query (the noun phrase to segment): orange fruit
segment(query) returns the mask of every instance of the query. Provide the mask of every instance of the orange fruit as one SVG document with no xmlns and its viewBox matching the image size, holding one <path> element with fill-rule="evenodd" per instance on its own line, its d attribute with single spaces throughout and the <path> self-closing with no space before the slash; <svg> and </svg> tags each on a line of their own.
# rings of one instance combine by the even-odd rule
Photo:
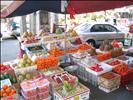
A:
<svg viewBox="0 0 133 100">
<path fill-rule="evenodd" d="M 6 91 L 3 89 L 1 89 L 0 92 L 3 93 Z"/>
<path fill-rule="evenodd" d="M 3 93 L 3 97 L 8 96 L 6 93 Z"/>
<path fill-rule="evenodd" d="M 16 90 L 13 89 L 12 88 L 11 93 L 15 94 L 13 93 L 16 93 Z"/>
<path fill-rule="evenodd" d="M 7 92 L 5 93 L 10 93 L 11 92 L 11 88 L 7 88 L 5 91 Z"/>
<path fill-rule="evenodd" d="M 5 90 L 10 86 L 4 85 L 3 88 Z"/>
<path fill-rule="evenodd" d="M 10 96 L 11 96 L 15 93 L 10 92 L 9 95 Z"/>
</svg>

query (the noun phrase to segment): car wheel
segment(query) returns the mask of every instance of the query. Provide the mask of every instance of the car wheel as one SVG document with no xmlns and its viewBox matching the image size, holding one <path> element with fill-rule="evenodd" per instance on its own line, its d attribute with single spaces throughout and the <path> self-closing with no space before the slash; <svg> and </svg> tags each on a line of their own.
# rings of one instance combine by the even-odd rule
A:
<svg viewBox="0 0 133 100">
<path fill-rule="evenodd" d="M 96 47 L 96 43 L 95 40 L 89 39 L 91 40 L 87 40 L 87 43 L 93 45 L 91 46 Z"/>
<path fill-rule="evenodd" d="M 17 36 L 15 35 L 10 35 L 15 39 L 17 39 Z"/>
</svg>

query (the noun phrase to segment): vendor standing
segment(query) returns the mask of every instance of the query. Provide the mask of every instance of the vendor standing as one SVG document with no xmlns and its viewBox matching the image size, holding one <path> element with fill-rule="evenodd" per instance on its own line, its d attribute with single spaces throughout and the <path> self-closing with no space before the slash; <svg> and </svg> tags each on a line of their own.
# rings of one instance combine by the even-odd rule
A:
<svg viewBox="0 0 133 100">
<path fill-rule="evenodd" d="M 129 31 L 132 35 L 132 47 L 133 45 L 133 24 L 129 26 Z"/>
<path fill-rule="evenodd" d="M 13 21 L 12 21 L 11 25 L 12 29 L 12 31 L 17 29 L 17 23 Z"/>
</svg>

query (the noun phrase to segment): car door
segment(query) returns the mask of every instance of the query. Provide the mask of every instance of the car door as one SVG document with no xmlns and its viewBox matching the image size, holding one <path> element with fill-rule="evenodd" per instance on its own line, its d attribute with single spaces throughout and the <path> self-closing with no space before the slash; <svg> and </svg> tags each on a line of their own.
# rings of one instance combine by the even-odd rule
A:
<svg viewBox="0 0 133 100">
<path fill-rule="evenodd" d="M 107 37 L 107 39 L 111 40 L 115 39 L 120 40 L 118 39 L 123 39 L 124 37 L 124 33 L 120 32 L 117 28 L 113 26 L 108 24 L 104 24 L 103 27 L 104 25 L 104 29 L 106 33 Z"/>
<path fill-rule="evenodd" d="M 92 36 L 95 37 L 96 42 L 97 41 L 101 41 L 105 39 L 108 39 L 108 35 L 106 34 L 108 33 L 105 29 L 104 24 L 96 24 L 92 26 L 90 30 Z"/>
<path fill-rule="evenodd" d="M 120 38 L 123 37 L 121 33 L 120 35 L 120 31 L 119 33 L 118 29 L 111 25 L 107 24 L 95 24 L 95 26 L 94 24 L 90 30 L 92 35 L 93 34 L 94 35 L 96 40 L 98 41 L 102 41 L 106 39 L 110 39 L 109 40 Z"/>
</svg>

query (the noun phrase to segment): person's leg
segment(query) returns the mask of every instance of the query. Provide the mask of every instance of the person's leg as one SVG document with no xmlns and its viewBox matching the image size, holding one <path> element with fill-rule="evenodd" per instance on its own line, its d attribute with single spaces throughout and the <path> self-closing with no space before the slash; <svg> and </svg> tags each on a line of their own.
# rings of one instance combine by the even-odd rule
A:
<svg viewBox="0 0 133 100">
<path fill-rule="evenodd" d="M 0 41 L 2 41 L 2 34 L 0 32 Z"/>
</svg>

